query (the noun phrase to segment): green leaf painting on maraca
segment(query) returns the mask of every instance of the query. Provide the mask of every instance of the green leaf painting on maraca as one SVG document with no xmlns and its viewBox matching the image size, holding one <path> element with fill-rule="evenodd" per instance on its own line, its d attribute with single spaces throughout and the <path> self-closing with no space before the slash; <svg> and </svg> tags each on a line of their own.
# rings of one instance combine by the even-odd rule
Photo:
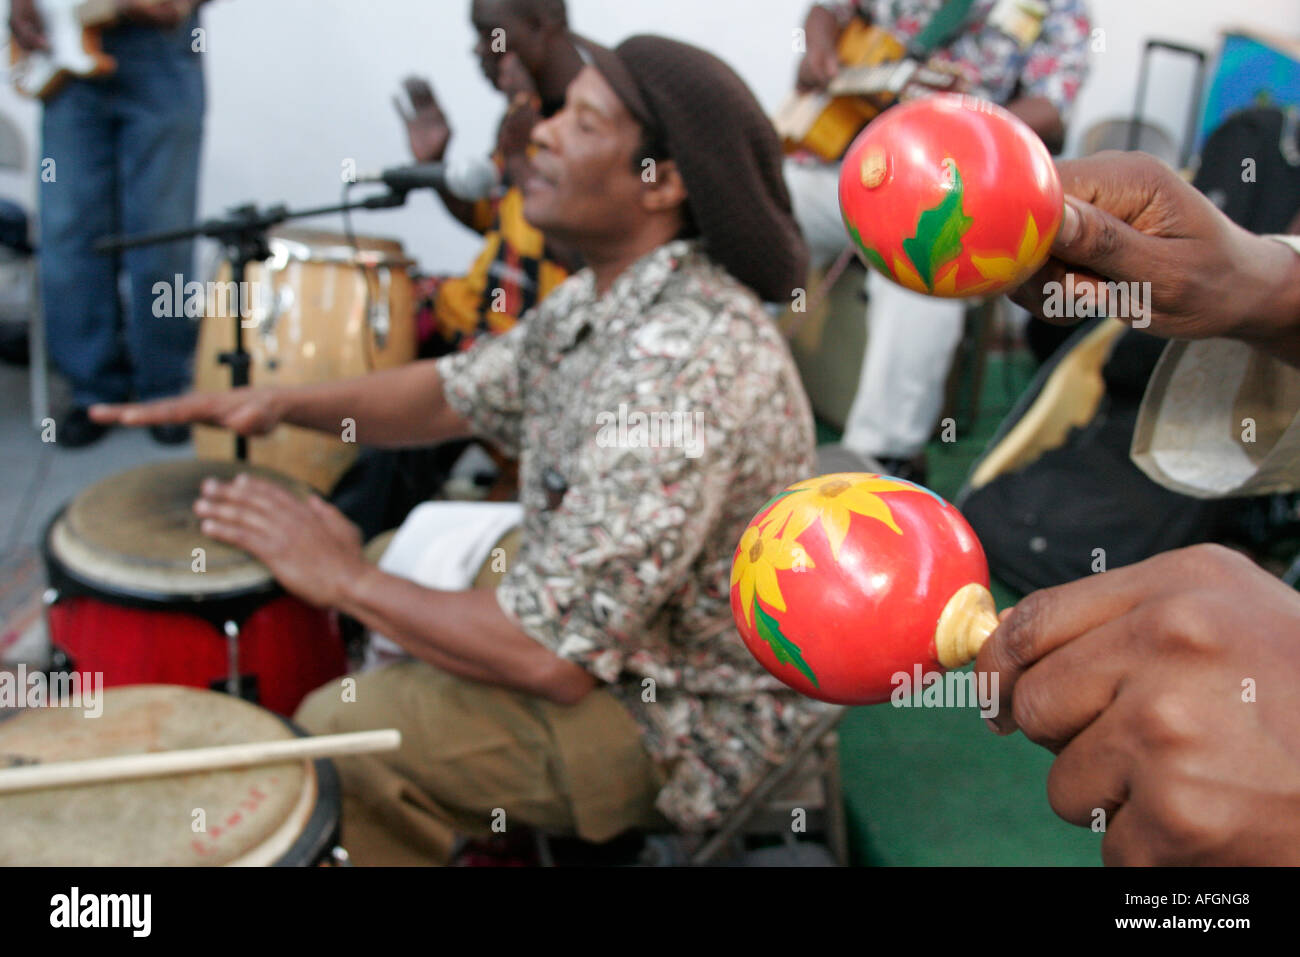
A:
<svg viewBox="0 0 1300 957">
<path fill-rule="evenodd" d="M 962 238 L 969 229 L 974 220 L 962 210 L 963 182 L 955 162 L 950 158 L 944 161 L 944 167 L 951 184 L 939 204 L 922 212 L 918 220 L 916 234 L 902 243 L 903 249 L 911 261 L 927 290 L 933 290 L 939 269 L 962 253 Z"/>
</svg>

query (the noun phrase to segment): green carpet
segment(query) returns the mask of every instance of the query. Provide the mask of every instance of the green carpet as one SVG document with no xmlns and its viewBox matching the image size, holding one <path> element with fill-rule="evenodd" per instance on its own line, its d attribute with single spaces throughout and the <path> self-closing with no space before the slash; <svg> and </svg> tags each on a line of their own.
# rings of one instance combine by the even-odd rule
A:
<svg viewBox="0 0 1300 957">
<path fill-rule="evenodd" d="M 855 862 L 872 865 L 1100 865 L 1100 835 L 1065 823 L 1052 812 L 1046 798 L 1046 777 L 1053 755 L 1017 735 L 1003 739 L 989 732 L 975 709 L 898 709 L 884 705 L 851 710 L 840 727 L 842 768 Z M 953 498 L 1005 414 L 1033 376 L 1033 362 L 1024 352 L 990 357 L 978 415 L 953 444 L 933 443 L 928 451 L 929 483 L 942 496 Z M 1000 609 L 1009 606 L 1018 596 L 996 581 L 993 590 Z M 820 440 L 835 441 L 834 433 L 821 427 Z"/>
</svg>

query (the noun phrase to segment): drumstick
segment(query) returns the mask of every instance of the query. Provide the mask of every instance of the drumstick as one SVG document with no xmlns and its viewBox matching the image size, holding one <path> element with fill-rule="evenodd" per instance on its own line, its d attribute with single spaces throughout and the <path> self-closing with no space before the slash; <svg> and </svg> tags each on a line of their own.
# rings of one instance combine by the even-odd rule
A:
<svg viewBox="0 0 1300 957">
<path fill-rule="evenodd" d="M 0 769 L 0 794 L 22 791 L 84 785 L 252 766 L 336 756 L 396 750 L 401 744 L 401 733 L 394 729 L 380 730 L 137 754 Z"/>
</svg>

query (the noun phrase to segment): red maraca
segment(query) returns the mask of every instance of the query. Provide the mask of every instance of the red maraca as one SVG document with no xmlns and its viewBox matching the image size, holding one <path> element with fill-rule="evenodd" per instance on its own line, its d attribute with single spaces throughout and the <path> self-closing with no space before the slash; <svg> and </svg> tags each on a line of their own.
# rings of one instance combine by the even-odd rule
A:
<svg viewBox="0 0 1300 957">
<path fill-rule="evenodd" d="M 997 296 L 1025 282 L 1045 261 L 1063 215 L 1063 193 L 1057 171 L 1044 144 L 1021 120 L 994 104 L 967 95 L 937 94 L 892 108 L 871 123 L 847 151 L 840 174 L 840 203 L 846 226 L 865 262 L 898 284 L 918 292 L 949 298 Z"/>
<path fill-rule="evenodd" d="M 910 676 L 917 664 L 927 673 L 959 667 L 973 659 L 998 622 L 988 583 L 987 561 L 975 535 L 958 510 L 927 489 L 899 479 L 869 473 L 839 473 L 799 482 L 761 508 L 744 533 L 733 558 L 731 600 L 734 618 L 747 647 L 768 671 L 802 694 L 839 704 L 858 705 L 888 701 L 901 673 Z"/>
</svg>

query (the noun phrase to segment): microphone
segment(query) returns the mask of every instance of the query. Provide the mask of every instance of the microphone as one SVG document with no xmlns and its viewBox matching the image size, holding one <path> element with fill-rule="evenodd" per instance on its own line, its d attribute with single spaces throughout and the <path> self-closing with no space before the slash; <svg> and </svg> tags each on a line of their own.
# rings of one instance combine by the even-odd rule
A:
<svg viewBox="0 0 1300 957">
<path fill-rule="evenodd" d="M 488 197 L 500 184 L 500 175 L 495 165 L 487 158 L 453 163 L 435 162 L 390 168 L 378 173 L 358 177 L 358 183 L 382 183 L 395 192 L 404 194 L 417 189 L 444 189 L 465 202 L 474 202 Z"/>
</svg>

